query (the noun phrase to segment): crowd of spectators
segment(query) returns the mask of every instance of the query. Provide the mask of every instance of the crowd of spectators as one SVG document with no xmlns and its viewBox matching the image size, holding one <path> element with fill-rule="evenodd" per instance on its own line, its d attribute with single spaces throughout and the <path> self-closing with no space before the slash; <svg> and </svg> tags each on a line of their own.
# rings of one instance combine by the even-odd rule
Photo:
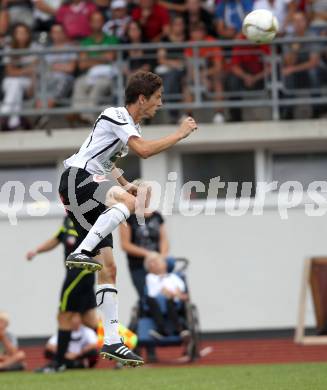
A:
<svg viewBox="0 0 327 390">
<path fill-rule="evenodd" d="M 122 72 L 126 78 L 130 73 L 141 69 L 155 71 L 163 77 L 167 102 L 193 102 L 196 94 L 192 82 L 195 75 L 192 59 L 194 54 L 191 49 L 184 50 L 180 48 L 151 50 L 147 51 L 135 49 L 124 52 L 123 56 L 124 64 L 123 68 L 117 66 L 117 52 L 109 50 L 113 45 L 128 43 L 167 42 L 175 43 L 232 39 L 244 39 L 241 32 L 242 20 L 247 13 L 254 9 L 266 8 L 273 11 L 280 23 L 280 36 L 310 36 L 327 35 L 327 0 L 92 0 L 2 0 L 0 7 L 0 44 L 6 55 L 2 58 L 1 77 L 1 130 L 26 129 L 31 128 L 31 122 L 16 115 L 11 115 L 11 111 L 20 112 L 24 98 L 32 98 L 34 108 L 53 107 L 67 103 L 72 105 L 74 113 L 68 117 L 72 125 L 92 121 L 94 117 L 90 108 L 100 104 L 114 102 L 115 83 L 117 72 Z M 200 95 L 213 101 L 239 98 L 237 91 L 252 91 L 264 88 L 264 84 L 270 73 L 269 65 L 263 58 L 270 51 L 269 47 L 259 46 L 242 48 L 204 48 L 199 51 L 201 88 Z M 310 46 L 306 44 L 285 45 L 279 50 L 282 57 L 281 75 L 286 95 L 292 95 L 292 90 L 298 86 L 297 80 L 305 76 L 306 84 L 315 90 L 312 95 L 321 96 L 318 90 L 327 67 L 326 45 Z M 92 45 L 105 46 L 108 50 L 99 52 L 82 52 L 75 55 L 73 51 L 45 56 L 46 70 L 46 87 L 40 85 L 40 60 L 34 55 L 16 57 L 6 54 L 10 49 L 38 49 L 42 46 L 55 48 L 88 47 Z M 213 122 L 224 122 L 224 111 L 217 109 Z M 229 117 L 234 120 L 241 120 L 240 111 L 235 109 Z M 176 121 L 182 112 L 170 110 L 171 120 Z M 321 115 L 321 110 L 313 109 L 313 116 Z M 286 117 L 292 117 L 290 110 L 286 110 Z M 44 102 L 44 89 L 48 98 Z"/>
</svg>

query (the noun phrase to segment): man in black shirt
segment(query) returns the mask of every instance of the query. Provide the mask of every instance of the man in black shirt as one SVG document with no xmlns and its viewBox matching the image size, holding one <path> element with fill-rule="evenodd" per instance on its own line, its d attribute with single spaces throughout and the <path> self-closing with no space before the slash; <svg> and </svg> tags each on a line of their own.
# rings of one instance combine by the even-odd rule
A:
<svg viewBox="0 0 327 390">
<path fill-rule="evenodd" d="M 144 267 L 144 258 L 154 251 L 159 252 L 165 257 L 168 255 L 169 246 L 163 218 L 161 214 L 157 211 L 153 211 L 155 212 L 144 214 L 144 224 L 140 225 L 135 214 L 133 214 L 125 221 L 128 223 L 120 225 L 120 236 L 121 246 L 127 255 L 129 268 L 132 281 L 140 299 L 144 296 L 146 271 Z M 152 362 L 156 361 L 155 349 L 149 345 L 146 349 L 148 362 Z"/>
<path fill-rule="evenodd" d="M 161 253 L 163 256 L 167 256 L 168 252 L 168 241 L 164 225 L 164 221 L 162 216 L 157 210 L 151 213 L 145 214 L 144 224 L 140 225 L 135 214 L 133 214 L 126 220 L 127 224 L 120 224 L 120 231 L 121 247 L 127 254 L 129 268 L 134 286 L 135 287 L 140 298 L 144 295 L 145 279 L 146 271 L 143 265 L 144 259 L 149 253 L 153 251 Z"/>
</svg>

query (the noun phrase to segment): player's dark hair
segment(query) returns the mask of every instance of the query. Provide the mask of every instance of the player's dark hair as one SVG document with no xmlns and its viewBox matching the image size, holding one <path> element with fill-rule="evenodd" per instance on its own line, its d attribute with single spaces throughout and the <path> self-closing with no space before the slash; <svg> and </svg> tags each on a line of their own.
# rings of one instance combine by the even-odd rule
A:
<svg viewBox="0 0 327 390">
<path fill-rule="evenodd" d="M 140 71 L 133 74 L 130 78 L 127 85 L 125 92 L 125 104 L 127 105 L 135 103 L 138 99 L 140 95 L 144 95 L 146 99 L 149 99 L 158 89 L 162 87 L 162 79 L 157 75 L 151 72 Z"/>
</svg>

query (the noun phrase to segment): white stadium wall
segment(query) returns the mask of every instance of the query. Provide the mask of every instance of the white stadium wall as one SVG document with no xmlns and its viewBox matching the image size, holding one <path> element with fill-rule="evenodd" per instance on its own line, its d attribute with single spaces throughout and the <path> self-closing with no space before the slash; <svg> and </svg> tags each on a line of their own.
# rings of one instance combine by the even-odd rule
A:
<svg viewBox="0 0 327 390">
<path fill-rule="evenodd" d="M 296 325 L 300 283 L 304 258 L 310 256 L 327 254 L 327 214 L 320 217 L 310 217 L 305 214 L 303 202 L 289 212 L 289 219 L 282 220 L 273 201 L 264 211 L 263 216 L 254 216 L 250 211 L 240 218 L 227 215 L 222 207 L 218 205 L 214 216 L 199 215 L 192 217 L 183 216 L 176 208 L 166 219 L 172 254 L 186 257 L 191 261 L 188 277 L 192 299 L 199 308 L 202 331 L 224 331 L 291 328 Z M 29 337 L 50 335 L 55 329 L 59 293 L 64 272 L 62 247 L 49 253 L 37 256 L 31 263 L 25 260 L 25 253 L 55 233 L 61 222 L 62 211 L 52 211 L 43 217 L 19 216 L 17 226 L 11 226 L 6 216 L 0 210 L 0 229 L 1 235 L 0 308 L 9 312 L 12 319 L 11 329 L 19 336 Z M 263 124 L 226 125 L 219 129 L 204 125 L 201 133 L 186 141 L 171 154 L 165 154 L 142 162 L 142 177 L 164 183 L 168 172 L 176 167 L 177 154 L 184 150 L 237 150 L 253 148 L 257 151 L 257 164 L 260 159 L 260 153 L 268 148 L 276 150 L 326 150 L 327 138 L 326 122 L 303 122 L 292 125 L 275 123 Z M 0 134 L 0 163 L 5 166 L 8 161 L 21 162 L 60 160 L 78 147 L 87 131 L 57 131 L 48 139 L 43 133 Z M 119 239 L 115 233 L 114 251 L 118 267 L 118 281 L 121 322 L 128 323 L 131 307 L 137 301 L 128 272 L 126 258 L 119 246 Z M 171 128 L 145 130 L 145 136 L 150 138 L 167 133 Z M 311 304 L 308 311 L 307 325 L 315 324 Z M 258 165 L 257 179 L 263 178 Z"/>
</svg>

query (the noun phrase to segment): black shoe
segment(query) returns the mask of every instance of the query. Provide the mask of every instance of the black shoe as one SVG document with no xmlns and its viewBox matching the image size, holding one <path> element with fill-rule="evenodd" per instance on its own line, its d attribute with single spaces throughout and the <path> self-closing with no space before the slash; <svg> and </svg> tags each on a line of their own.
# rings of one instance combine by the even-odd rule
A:
<svg viewBox="0 0 327 390">
<path fill-rule="evenodd" d="M 84 269 L 92 272 L 99 271 L 102 269 L 102 264 L 101 264 L 90 256 L 92 254 L 86 251 L 82 251 L 82 253 L 73 253 L 68 256 L 65 262 L 66 265 L 69 269 L 74 268 Z"/>
<path fill-rule="evenodd" d="M 104 359 L 106 358 L 110 360 L 114 360 L 124 365 L 135 367 L 140 366 L 144 364 L 144 360 L 133 352 L 122 343 L 115 343 L 117 344 L 108 345 L 104 344 L 100 352 L 100 356 Z"/>
<path fill-rule="evenodd" d="M 57 373 L 64 372 L 66 369 L 66 365 L 62 364 L 58 364 L 57 362 L 50 362 L 50 363 L 42 367 L 35 369 L 35 371 L 33 372 L 40 373 Z"/>
</svg>

